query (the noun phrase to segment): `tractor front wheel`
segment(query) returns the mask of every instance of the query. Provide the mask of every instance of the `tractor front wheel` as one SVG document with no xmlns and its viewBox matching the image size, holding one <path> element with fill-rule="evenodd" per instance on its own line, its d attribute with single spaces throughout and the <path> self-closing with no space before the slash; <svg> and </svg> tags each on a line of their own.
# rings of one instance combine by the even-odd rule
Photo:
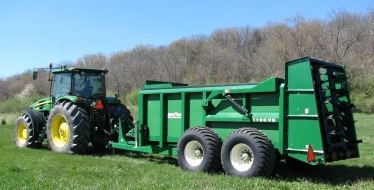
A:
<svg viewBox="0 0 374 190">
<path fill-rule="evenodd" d="M 16 146 L 20 148 L 24 148 L 28 147 L 29 148 L 33 148 L 36 146 L 36 142 L 35 141 L 37 140 L 36 133 L 38 133 L 34 131 L 34 127 L 30 118 L 27 114 L 22 114 L 16 121 L 14 131 L 14 140 L 16 144 Z"/>
<path fill-rule="evenodd" d="M 50 149 L 55 152 L 66 153 L 83 153 L 87 150 L 91 132 L 90 131 L 90 124 L 88 114 L 83 106 L 75 104 L 71 102 L 67 101 L 63 101 L 56 104 L 54 108 L 51 111 L 48 119 L 47 128 L 46 134 Z"/>
</svg>

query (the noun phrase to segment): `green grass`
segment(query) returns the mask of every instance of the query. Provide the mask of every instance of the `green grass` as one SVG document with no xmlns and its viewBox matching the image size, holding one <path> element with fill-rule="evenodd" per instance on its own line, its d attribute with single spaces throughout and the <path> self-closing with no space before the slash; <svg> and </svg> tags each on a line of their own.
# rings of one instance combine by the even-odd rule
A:
<svg viewBox="0 0 374 190">
<path fill-rule="evenodd" d="M 21 149 L 16 147 L 13 142 L 13 125 L 0 125 L 0 189 L 103 189 L 374 189 L 374 131 L 372 125 L 374 115 L 361 115 L 355 115 L 358 138 L 364 141 L 359 145 L 361 157 L 357 159 L 351 159 L 330 163 L 323 167 L 311 169 L 291 169 L 283 162 L 279 163 L 273 176 L 269 178 L 255 178 L 245 179 L 226 175 L 222 173 L 208 174 L 210 173 L 184 171 L 180 169 L 175 158 L 157 155 L 141 154 L 115 150 L 115 155 L 110 151 L 100 153 L 91 150 L 85 155 L 68 155 L 51 152 L 45 145 L 42 149 Z"/>
</svg>

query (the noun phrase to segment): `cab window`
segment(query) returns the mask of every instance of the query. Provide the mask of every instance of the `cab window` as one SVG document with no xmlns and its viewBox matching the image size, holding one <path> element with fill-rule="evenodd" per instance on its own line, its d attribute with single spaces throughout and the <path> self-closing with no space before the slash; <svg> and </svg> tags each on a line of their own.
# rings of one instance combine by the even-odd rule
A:
<svg viewBox="0 0 374 190">
<path fill-rule="evenodd" d="M 54 75 L 54 84 L 52 94 L 55 98 L 57 98 L 68 95 L 71 95 L 71 75 L 72 77 L 71 73 L 60 73 Z"/>
<path fill-rule="evenodd" d="M 74 91 L 73 89 L 74 94 L 72 95 L 79 96 L 85 98 L 100 98 L 104 96 L 105 96 L 105 90 L 104 77 L 100 74 L 102 73 L 90 73 L 83 72 L 79 73 L 75 73 L 73 74 L 74 84 Z"/>
</svg>

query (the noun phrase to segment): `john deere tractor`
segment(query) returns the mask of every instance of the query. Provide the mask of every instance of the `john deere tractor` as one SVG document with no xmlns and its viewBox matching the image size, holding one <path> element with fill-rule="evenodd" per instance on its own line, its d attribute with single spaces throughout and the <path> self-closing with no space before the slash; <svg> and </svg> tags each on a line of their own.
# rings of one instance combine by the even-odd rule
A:
<svg viewBox="0 0 374 190">
<path fill-rule="evenodd" d="M 117 142 L 119 125 L 124 129 L 131 129 L 133 119 L 125 105 L 121 104 L 117 94 L 113 97 L 106 96 L 105 79 L 108 70 L 102 69 L 66 68 L 67 67 L 53 68 L 51 63 L 49 66 L 49 81 L 51 81 L 51 95 L 32 104 L 29 109 L 16 120 L 14 132 L 14 138 L 16 145 L 21 148 L 35 148 L 41 146 L 44 139 L 47 139 L 48 145 L 52 151 L 64 153 L 84 153 L 88 148 L 90 143 L 95 147 L 102 147 L 107 145 L 111 142 Z M 37 77 L 37 71 L 34 71 L 33 76 L 34 81 Z M 53 72 L 53 77 L 50 76 Z"/>
</svg>

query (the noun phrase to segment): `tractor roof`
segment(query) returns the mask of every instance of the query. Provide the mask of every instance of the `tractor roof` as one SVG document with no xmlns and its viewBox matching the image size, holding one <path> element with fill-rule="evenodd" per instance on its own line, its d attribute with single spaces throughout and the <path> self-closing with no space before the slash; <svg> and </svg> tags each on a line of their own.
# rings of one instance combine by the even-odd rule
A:
<svg viewBox="0 0 374 190">
<path fill-rule="evenodd" d="M 85 68 L 70 68 L 63 67 L 59 68 L 56 68 L 52 70 L 52 73 L 72 73 L 84 71 L 89 73 L 92 72 L 96 72 L 94 73 L 100 72 L 104 72 L 105 74 L 109 71 L 106 69 L 101 69 Z"/>
</svg>

